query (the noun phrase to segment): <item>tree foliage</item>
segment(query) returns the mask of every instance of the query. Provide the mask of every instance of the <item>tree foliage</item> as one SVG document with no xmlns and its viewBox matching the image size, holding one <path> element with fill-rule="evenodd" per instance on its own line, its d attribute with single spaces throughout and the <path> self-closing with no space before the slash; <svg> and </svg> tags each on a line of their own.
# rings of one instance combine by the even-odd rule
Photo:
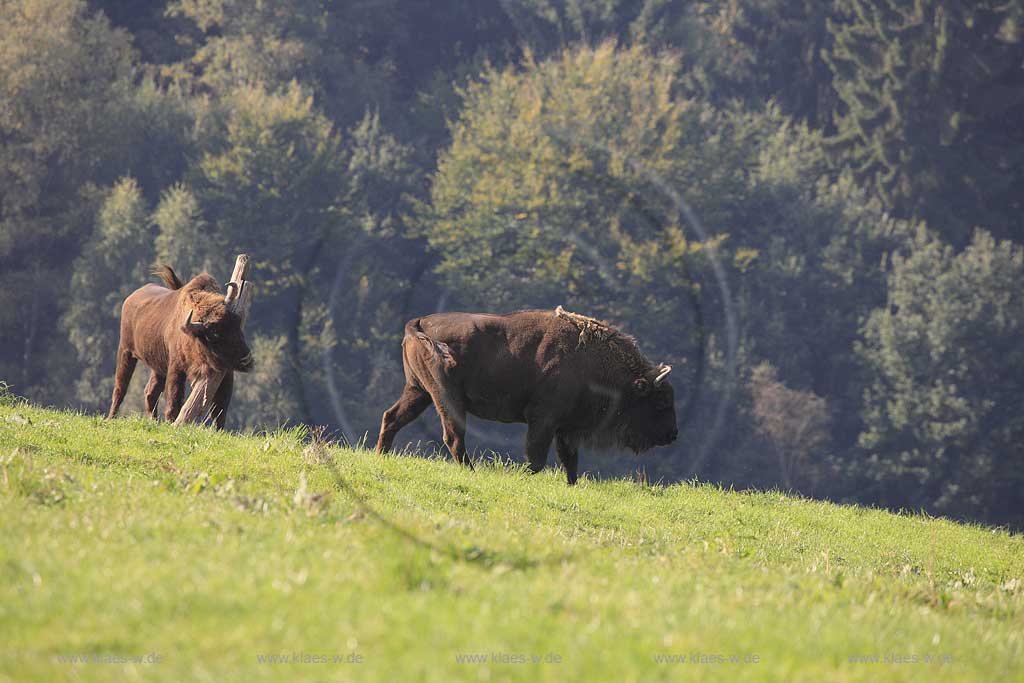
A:
<svg viewBox="0 0 1024 683">
<path fill-rule="evenodd" d="M 907 255 L 895 254 L 888 284 L 887 305 L 873 312 L 866 323 L 860 352 L 872 374 L 864 399 L 865 431 L 860 440 L 871 456 L 866 466 L 885 497 L 904 499 L 909 506 L 933 509 L 953 514 L 1001 518 L 1021 509 L 1024 419 L 1014 405 L 1024 390 L 1024 351 L 1019 343 L 1024 329 L 1024 302 L 1019 295 L 1020 282 L 1024 281 L 1024 249 L 1008 241 L 997 241 L 986 231 L 977 231 L 968 247 L 959 253 L 922 228 Z"/>
<path fill-rule="evenodd" d="M 758 431 L 770 445 L 778 460 L 782 485 L 791 490 L 798 478 L 807 479 L 809 464 L 814 462 L 828 436 L 828 416 L 825 400 L 812 392 L 789 389 L 778 378 L 778 371 L 769 363 L 760 363 L 752 370 L 748 385 L 753 404 L 753 414 Z"/>
<path fill-rule="evenodd" d="M 123 178 L 112 189 L 101 206 L 93 233 L 73 265 L 70 287 L 71 302 L 64 323 L 69 340 L 76 350 L 83 372 L 76 384 L 76 396 L 83 404 L 93 408 L 106 408 L 113 386 L 112 378 L 117 346 L 121 303 L 141 282 L 148 279 L 151 270 L 153 238 L 150 233 L 147 207 L 138 184 L 131 178 Z"/>
<path fill-rule="evenodd" d="M 870 0 L 845 0 L 836 3 L 840 13 L 828 23 L 836 44 L 827 59 L 834 75 L 834 86 L 843 105 L 836 118 L 837 134 L 831 143 L 837 153 L 837 163 L 850 169 L 897 213 L 925 219 L 955 243 L 966 244 L 974 225 L 986 226 L 1004 236 L 1022 237 L 1018 223 L 1011 215 L 1020 212 L 1024 162 L 1021 152 L 1024 133 L 1016 122 L 1024 119 L 1024 43 L 1021 39 L 1024 4 L 1018 0 L 977 2 Z"/>
<path fill-rule="evenodd" d="M 128 34 L 112 29 L 104 16 L 90 14 L 83 3 L 75 0 L 57 0 L 53 2 L 0 2 L 0 103 L 0 248 L 0 347 L 9 351 L 0 358 L 0 373 L 18 382 L 20 391 L 50 399 L 60 382 L 51 375 L 65 363 L 48 340 L 59 335 L 57 323 L 61 316 L 60 290 L 68 267 L 90 230 L 98 196 L 94 188 L 113 181 L 121 171 L 114 162 L 121 147 L 113 142 L 119 120 L 123 120 L 125 93 L 134 70 Z"/>
<path fill-rule="evenodd" d="M 649 475 L 670 480 L 699 476 L 733 486 L 784 487 L 834 498 L 913 507 L 999 522 L 1023 523 L 1019 476 L 1018 359 L 1022 137 L 1022 1 L 766 0 L 693 1 L 475 0 L 245 3 L 238 0 L 162 0 L 130 4 L 98 0 L 1 0 L 0 39 L 0 380 L 35 401 L 96 409 L 108 394 L 120 300 L 166 262 L 184 279 L 206 270 L 223 281 L 236 252 L 251 253 L 257 294 L 248 325 L 259 369 L 238 381 L 230 425 L 249 428 L 299 422 L 323 424 L 353 440 L 374 429 L 402 383 L 400 345 L 405 319 L 453 306 L 486 310 L 556 306 L 608 318 L 638 337 L 647 355 L 673 364 L 683 439 L 646 460 Z M 634 466 L 612 454 L 595 461 L 601 473 L 624 473 Z M 426 419 L 408 428 L 411 441 L 436 438 Z M 519 439 L 490 444 L 491 430 L 479 445 L 518 453 Z"/>
<path fill-rule="evenodd" d="M 819 134 L 789 120 L 773 107 L 760 114 L 716 108 L 685 96 L 675 55 L 636 48 L 622 50 L 608 44 L 566 52 L 557 59 L 489 73 L 466 90 L 464 109 L 432 186 L 432 202 L 425 214 L 428 241 L 439 256 L 437 270 L 462 306 L 498 308 L 567 305 L 618 320 L 678 368 L 696 403 L 687 435 L 697 445 L 721 436 L 736 459 L 706 462 L 700 472 L 750 484 L 770 484 L 756 468 L 760 446 L 754 423 L 724 431 L 716 426 L 716 406 L 733 400 L 735 382 L 745 367 L 770 360 L 796 388 L 829 396 L 837 442 L 852 448 L 859 432 L 860 389 L 850 381 L 860 372 L 854 354 L 834 354 L 836 344 L 852 349 L 862 318 L 884 301 L 884 255 L 907 241 L 910 225 L 891 218 L 847 177 L 830 181 Z M 694 455 L 680 453 L 667 469 L 679 471 Z M 704 235 L 685 219 L 685 208 L 700 216 Z M 728 411 L 733 424 L 746 421 L 740 404 Z"/>
</svg>

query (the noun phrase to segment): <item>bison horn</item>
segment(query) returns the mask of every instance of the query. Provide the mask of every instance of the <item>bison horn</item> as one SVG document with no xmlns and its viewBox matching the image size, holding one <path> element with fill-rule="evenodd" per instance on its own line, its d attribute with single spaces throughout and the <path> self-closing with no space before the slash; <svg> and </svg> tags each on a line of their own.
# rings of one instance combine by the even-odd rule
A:
<svg viewBox="0 0 1024 683">
<path fill-rule="evenodd" d="M 233 299 L 237 297 L 238 293 L 238 287 L 237 283 L 233 282 L 228 282 L 225 286 L 227 289 L 224 300 L 224 304 L 230 303 Z"/>
<path fill-rule="evenodd" d="M 668 375 L 671 372 L 672 368 L 670 365 L 663 364 L 659 366 L 659 373 L 656 377 L 654 381 L 654 385 L 660 384 Z"/>
<path fill-rule="evenodd" d="M 196 334 L 203 331 L 204 327 L 203 323 L 192 323 L 193 311 L 189 311 L 188 316 L 183 326 L 184 331 Z"/>
</svg>

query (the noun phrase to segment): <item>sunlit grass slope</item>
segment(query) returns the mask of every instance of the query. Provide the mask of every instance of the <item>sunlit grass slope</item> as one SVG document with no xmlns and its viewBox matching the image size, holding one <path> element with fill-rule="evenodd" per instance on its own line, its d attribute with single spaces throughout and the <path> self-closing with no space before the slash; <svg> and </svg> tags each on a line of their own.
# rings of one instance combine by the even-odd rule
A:
<svg viewBox="0 0 1024 683">
<path fill-rule="evenodd" d="M 734 493 L 703 485 L 645 486 L 629 481 L 585 481 L 571 489 L 557 470 L 531 477 L 515 465 L 485 464 L 470 472 L 443 461 L 308 444 L 299 431 L 241 437 L 200 428 L 179 429 L 137 418 L 112 421 L 7 403 L 0 407 L 0 681 L 512 680 L 587 681 L 713 680 L 870 681 L 880 680 L 989 681 L 1024 679 L 1024 542 L 1019 535 L 941 520 L 803 500 L 775 493 Z"/>
</svg>

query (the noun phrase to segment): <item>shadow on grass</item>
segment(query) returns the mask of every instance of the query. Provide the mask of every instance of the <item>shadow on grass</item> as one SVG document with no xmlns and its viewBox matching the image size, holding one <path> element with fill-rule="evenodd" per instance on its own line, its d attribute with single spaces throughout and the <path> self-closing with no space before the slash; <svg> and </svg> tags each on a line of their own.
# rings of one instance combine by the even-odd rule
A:
<svg viewBox="0 0 1024 683">
<path fill-rule="evenodd" d="M 539 559 L 528 557 L 520 553 L 509 553 L 473 545 L 461 547 L 454 544 L 426 538 L 415 533 L 381 513 L 343 476 L 336 466 L 333 458 L 328 457 L 319 462 L 327 469 L 338 488 L 348 494 L 360 507 L 367 516 L 371 517 L 381 525 L 410 543 L 448 558 L 452 561 L 485 570 L 500 568 L 515 571 L 522 571 L 561 564 L 573 560 L 573 553 L 565 553 Z M 312 441 L 317 443 L 317 436 L 313 434 Z M 320 442 L 321 446 L 328 445 Z"/>
</svg>

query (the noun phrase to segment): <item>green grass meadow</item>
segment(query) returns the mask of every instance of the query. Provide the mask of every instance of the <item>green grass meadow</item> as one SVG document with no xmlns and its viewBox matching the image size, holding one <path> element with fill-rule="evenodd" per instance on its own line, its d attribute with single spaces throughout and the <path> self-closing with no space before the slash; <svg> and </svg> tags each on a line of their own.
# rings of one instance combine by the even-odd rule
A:
<svg viewBox="0 0 1024 683">
<path fill-rule="evenodd" d="M 707 485 L 650 486 L 628 480 L 584 481 L 570 489 L 557 468 L 532 477 L 519 466 L 490 461 L 470 472 L 434 457 L 389 456 L 312 442 L 301 429 L 248 436 L 172 426 L 136 417 L 112 421 L 9 402 L 0 407 L 0 681 L 480 681 L 702 681 L 1024 681 L 1024 538 L 1007 532 L 920 516 L 806 500 L 774 492 L 734 492 Z"/>
</svg>

